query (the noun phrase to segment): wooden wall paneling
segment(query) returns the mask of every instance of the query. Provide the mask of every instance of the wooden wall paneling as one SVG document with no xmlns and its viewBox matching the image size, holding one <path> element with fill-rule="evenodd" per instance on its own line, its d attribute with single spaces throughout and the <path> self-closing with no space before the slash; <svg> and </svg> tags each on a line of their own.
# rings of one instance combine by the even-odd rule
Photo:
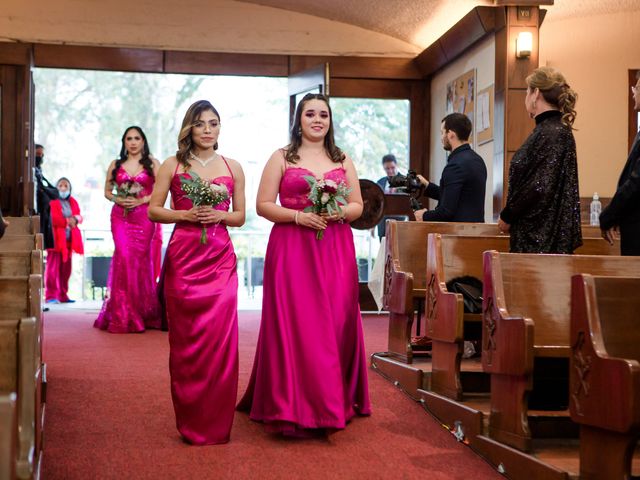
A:
<svg viewBox="0 0 640 480">
<path fill-rule="evenodd" d="M 494 194 L 494 219 L 497 219 L 506 199 L 509 164 L 513 154 L 532 130 L 533 126 L 524 106 L 524 97 L 526 93 L 526 76 L 538 67 L 538 50 L 539 8 L 535 6 L 519 6 L 499 7 L 496 12 L 503 8 L 506 21 L 502 28 L 497 29 L 495 40 L 495 83 L 494 150 L 493 190 Z M 524 30 L 533 32 L 533 53 L 527 58 L 516 58 L 515 49 L 517 34 Z M 527 15 L 518 15 L 518 9 L 527 9 Z"/>
<path fill-rule="evenodd" d="M 2 89 L 2 104 L 0 134 L 1 147 L 0 160 L 0 189 L 2 194 L 0 199 L 3 213 L 13 216 L 21 216 L 23 200 L 21 179 L 22 175 L 20 161 L 23 156 L 21 145 L 22 131 L 20 127 L 21 123 L 20 94 L 18 86 L 23 66 L 11 65 L 0 65 L 0 85 Z"/>
<path fill-rule="evenodd" d="M 393 99 L 410 99 L 412 94 L 412 82 L 408 81 L 397 81 L 370 79 L 355 79 L 335 78 L 331 70 L 331 96 L 361 98 L 377 98 L 382 99 L 386 98 Z"/>
<path fill-rule="evenodd" d="M 553 5 L 555 0 L 494 0 L 494 4 L 497 6 L 530 6 L 549 5 Z"/>
<path fill-rule="evenodd" d="M 63 45 L 41 44 L 34 44 L 34 64 L 38 67 L 81 69 L 123 71 L 132 72 L 160 73 L 163 71 L 163 51 L 159 50 L 126 48 Z"/>
<path fill-rule="evenodd" d="M 412 58 L 357 57 L 313 56 L 303 56 L 291 55 L 289 59 L 289 74 L 293 74 L 313 67 L 326 62 L 330 63 L 331 78 L 391 79 L 395 80 L 410 79 L 421 79 L 422 75 L 414 63 Z"/>
<path fill-rule="evenodd" d="M 506 125 L 506 152 L 515 152 L 524 142 L 535 126 L 535 122 L 526 115 L 525 121 L 509 121 Z M 505 103 L 506 109 L 506 118 L 511 119 L 521 119 L 523 110 L 526 112 L 525 105 L 526 90 L 514 89 L 510 89 L 506 92 L 507 100 Z"/>
<path fill-rule="evenodd" d="M 502 21 L 501 17 L 496 15 L 496 9 L 492 7 L 481 7 L 475 8 L 460 20 L 429 47 L 416 57 L 414 61 L 417 67 L 424 76 L 431 75 L 455 59 L 477 42 L 494 32 L 496 28 Z"/>
<path fill-rule="evenodd" d="M 507 195 L 506 187 L 507 183 L 508 165 L 505 159 L 505 125 L 503 120 L 505 117 L 505 92 L 504 87 L 499 92 L 496 88 L 494 95 L 494 127 L 493 131 L 494 139 L 493 178 L 493 220 L 497 221 L 500 212 L 503 206 L 503 198 Z"/>
<path fill-rule="evenodd" d="M 166 51 L 164 59 L 164 73 L 173 73 L 219 75 L 247 75 L 284 77 L 288 75 L 288 56 L 282 55 L 240 54 L 178 51 Z"/>
<path fill-rule="evenodd" d="M 430 80 L 422 82 L 414 82 L 412 85 L 410 131 L 410 168 L 423 175 L 423 176 L 429 172 L 430 164 L 430 116 L 431 109 Z"/>
<path fill-rule="evenodd" d="M 6 43 L 0 42 L 0 64 L 9 65 L 25 65 L 29 63 L 29 59 L 31 54 L 32 44 L 24 43 Z"/>
</svg>

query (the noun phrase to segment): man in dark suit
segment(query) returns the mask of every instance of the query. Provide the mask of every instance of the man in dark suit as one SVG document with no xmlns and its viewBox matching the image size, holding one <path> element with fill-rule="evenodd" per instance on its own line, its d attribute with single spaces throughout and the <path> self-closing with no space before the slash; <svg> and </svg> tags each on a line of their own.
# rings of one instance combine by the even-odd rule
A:
<svg viewBox="0 0 640 480">
<path fill-rule="evenodd" d="M 35 144 L 35 163 L 34 174 L 36 190 L 36 210 L 40 218 L 40 231 L 43 235 L 45 249 L 52 249 L 54 245 L 49 203 L 58 198 L 58 192 L 56 187 L 43 176 L 42 170 L 42 166 L 44 159 L 44 147 L 39 144 Z"/>
<path fill-rule="evenodd" d="M 472 124 L 466 115 L 459 113 L 452 113 L 443 119 L 441 125 L 441 139 L 444 150 L 451 151 L 441 177 L 440 186 L 430 182 L 420 175 L 417 176 L 425 187 L 425 196 L 438 200 L 438 206 L 433 210 L 422 209 L 415 211 L 416 221 L 484 222 L 484 208 L 487 171 L 483 159 L 470 148 L 469 139 L 472 129 Z"/>
<path fill-rule="evenodd" d="M 397 161 L 396 157 L 392 154 L 388 154 L 383 156 L 382 161 L 382 165 L 386 173 L 386 176 L 380 178 L 377 183 L 382 189 L 386 193 L 390 192 L 391 188 L 389 185 L 389 180 L 393 177 L 399 173 L 397 167 Z"/>
<path fill-rule="evenodd" d="M 391 193 L 396 190 L 390 186 L 389 181 L 390 179 L 399 173 L 397 166 L 397 160 L 394 154 L 385 154 L 382 159 L 382 165 L 386 173 L 386 176 L 382 177 L 376 182 L 385 193 Z M 394 216 L 389 217 L 384 216 L 377 226 L 378 237 L 381 238 L 385 236 L 385 223 L 387 218 L 397 218 Z"/>
<path fill-rule="evenodd" d="M 610 203 L 602 212 L 599 220 L 603 238 L 613 244 L 614 232 L 619 232 L 621 243 L 621 255 L 640 256 L 640 130 L 636 136 L 618 182 L 617 189 Z M 635 110 L 640 112 L 640 72 L 638 72 L 636 85 L 632 89 Z"/>
</svg>

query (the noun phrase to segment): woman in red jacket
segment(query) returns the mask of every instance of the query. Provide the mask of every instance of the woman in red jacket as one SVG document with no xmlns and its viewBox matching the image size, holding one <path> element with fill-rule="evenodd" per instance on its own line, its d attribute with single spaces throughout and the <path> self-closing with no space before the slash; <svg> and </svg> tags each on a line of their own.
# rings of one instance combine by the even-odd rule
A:
<svg viewBox="0 0 640 480">
<path fill-rule="evenodd" d="M 70 303 L 75 301 L 68 298 L 68 286 L 72 268 L 72 253 L 84 254 L 81 232 L 77 226 L 82 220 L 78 203 L 71 195 L 71 184 L 67 178 L 61 177 L 56 184 L 61 198 L 50 202 L 50 211 L 54 241 L 54 249 L 47 249 L 47 257 L 45 277 L 46 303 Z"/>
</svg>

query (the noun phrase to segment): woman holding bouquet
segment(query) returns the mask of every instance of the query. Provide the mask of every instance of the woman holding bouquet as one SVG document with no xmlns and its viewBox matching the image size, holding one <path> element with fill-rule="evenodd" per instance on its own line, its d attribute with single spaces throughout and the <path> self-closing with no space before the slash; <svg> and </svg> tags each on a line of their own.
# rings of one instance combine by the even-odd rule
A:
<svg viewBox="0 0 640 480">
<path fill-rule="evenodd" d="M 344 428 L 353 415 L 370 415 L 367 379 L 367 369 L 358 299 L 358 276 L 352 231 L 348 223 L 361 215 L 363 207 L 358 178 L 353 162 L 334 143 L 331 111 L 327 98 L 320 94 L 307 94 L 298 105 L 288 146 L 273 153 L 264 169 L 257 197 L 257 213 L 273 222 L 265 259 L 262 322 L 249 386 L 238 408 L 249 411 L 250 418 L 264 423 L 267 430 L 293 436 L 317 435 Z M 339 198 L 342 190 L 341 209 L 322 212 L 322 207 Z M 280 205 L 275 202 L 279 195 Z"/>
<path fill-rule="evenodd" d="M 150 203 L 149 216 L 153 221 L 176 224 L 165 255 L 164 270 L 160 288 L 169 329 L 171 389 L 177 428 L 185 441 L 197 445 L 228 443 L 233 420 L 238 380 L 238 348 L 236 256 L 227 228 L 243 226 L 245 219 L 244 174 L 239 163 L 216 153 L 220 128 L 220 116 L 210 102 L 201 100 L 190 106 L 184 117 L 178 139 L 178 152 L 162 163 Z M 171 193 L 173 209 L 163 208 L 169 191 Z"/>
<path fill-rule="evenodd" d="M 147 214 L 148 205 L 154 185 L 159 162 L 151 156 L 145 134 L 140 127 L 132 126 L 125 130 L 122 138 L 119 158 L 111 163 L 107 172 L 104 194 L 106 198 L 114 203 L 111 213 L 111 227 L 115 248 L 111 263 L 108 281 L 109 293 L 93 326 L 112 333 L 129 333 L 144 332 L 147 328 L 157 329 L 161 328 L 160 306 L 157 297 L 154 269 L 154 238 L 162 233 L 157 230 L 157 225 L 149 220 Z"/>
</svg>

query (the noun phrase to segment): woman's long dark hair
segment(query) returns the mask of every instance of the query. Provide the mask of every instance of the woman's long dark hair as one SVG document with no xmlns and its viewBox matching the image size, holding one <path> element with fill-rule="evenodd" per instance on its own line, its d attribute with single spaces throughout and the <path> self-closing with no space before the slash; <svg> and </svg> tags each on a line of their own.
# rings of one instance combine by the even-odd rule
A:
<svg viewBox="0 0 640 480">
<path fill-rule="evenodd" d="M 319 100 L 325 102 L 329 113 L 330 125 L 324 140 L 324 146 L 327 153 L 334 163 L 340 163 L 344 161 L 345 155 L 340 148 L 336 146 L 334 136 L 332 113 L 328 97 L 322 94 L 309 93 L 304 96 L 297 106 L 293 124 L 290 133 L 290 143 L 286 150 L 285 157 L 287 162 L 295 164 L 300 158 L 297 152 L 302 142 L 301 119 L 305 104 L 311 100 Z"/>
<path fill-rule="evenodd" d="M 176 153 L 176 158 L 186 171 L 191 166 L 188 159 L 191 150 L 193 146 L 193 141 L 191 133 L 193 126 L 198 120 L 203 112 L 210 111 L 215 114 L 220 122 L 220 116 L 218 112 L 208 100 L 198 100 L 190 106 L 185 114 L 179 134 L 178 139 L 178 149 Z M 218 150 L 218 142 L 213 145 L 214 150 Z"/>
<path fill-rule="evenodd" d="M 133 129 L 137 130 L 144 142 L 142 152 L 142 156 L 139 162 L 147 173 L 152 177 L 154 177 L 153 167 L 153 163 L 150 156 L 150 152 L 146 136 L 141 128 L 137 126 L 130 126 L 125 130 L 121 140 L 121 148 L 118 159 L 116 161 L 112 174 L 111 183 L 116 186 L 116 175 L 123 162 L 127 160 L 127 155 L 128 155 L 125 144 L 125 140 L 128 132 Z"/>
</svg>

